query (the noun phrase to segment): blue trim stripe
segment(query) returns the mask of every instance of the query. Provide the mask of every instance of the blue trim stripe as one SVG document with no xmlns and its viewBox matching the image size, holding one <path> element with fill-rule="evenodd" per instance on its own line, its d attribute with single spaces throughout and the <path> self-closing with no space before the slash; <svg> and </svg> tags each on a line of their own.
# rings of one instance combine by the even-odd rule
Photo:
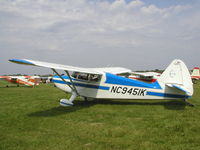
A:
<svg viewBox="0 0 200 150">
<path fill-rule="evenodd" d="M 181 95 L 173 94 L 163 93 L 151 92 L 149 91 L 145 94 L 152 96 L 158 96 L 162 97 L 175 98 L 181 98 L 186 99 L 191 97 L 192 96 Z"/>
<path fill-rule="evenodd" d="M 20 64 L 33 65 L 34 65 L 34 64 L 28 61 L 20 59 L 11 59 L 8 61 Z"/>
<path fill-rule="evenodd" d="M 109 87 L 103 86 L 93 85 L 78 83 L 74 83 L 75 86 L 83 87 L 90 88 L 99 89 L 104 90 L 108 90 L 111 88 Z M 51 81 L 55 83 L 66 84 L 64 81 L 58 80 L 53 79 L 53 80 Z M 70 85 L 73 83 L 65 81 Z"/>
<path fill-rule="evenodd" d="M 65 79 L 69 79 L 69 77 L 65 75 L 62 75 L 62 78 Z M 60 79 L 60 77 L 58 76 L 53 76 L 53 78 L 56 78 Z M 73 77 L 72 79 L 74 79 Z"/>
<path fill-rule="evenodd" d="M 123 77 L 108 73 L 106 73 L 106 82 L 104 83 L 113 84 L 119 85 L 132 86 L 138 87 L 149 88 L 158 89 L 162 89 L 158 82 L 157 81 L 153 83 L 147 83 L 140 81 L 136 80 Z"/>
</svg>

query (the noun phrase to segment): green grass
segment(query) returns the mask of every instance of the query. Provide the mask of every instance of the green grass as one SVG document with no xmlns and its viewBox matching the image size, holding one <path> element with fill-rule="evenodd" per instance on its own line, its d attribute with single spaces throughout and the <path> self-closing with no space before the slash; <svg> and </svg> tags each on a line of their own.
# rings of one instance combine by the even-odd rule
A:
<svg viewBox="0 0 200 150">
<path fill-rule="evenodd" d="M 97 100 L 85 103 L 81 100 L 75 100 L 75 106 L 65 108 L 59 106 L 59 100 L 66 97 L 66 94 L 51 85 L 41 85 L 34 88 L 24 87 L 17 87 L 13 86 L 8 88 L 5 87 L 6 83 L 0 80 L 0 150 L 77 150 L 81 149 L 92 150 L 110 150 L 108 149 L 121 150 L 200 150 L 200 144 L 200 84 L 195 85 L 195 92 L 193 98 L 189 101 L 197 106 L 191 108 L 181 101 L 141 100 L 143 101 L 135 100 L 118 101 L 104 100 Z"/>
</svg>

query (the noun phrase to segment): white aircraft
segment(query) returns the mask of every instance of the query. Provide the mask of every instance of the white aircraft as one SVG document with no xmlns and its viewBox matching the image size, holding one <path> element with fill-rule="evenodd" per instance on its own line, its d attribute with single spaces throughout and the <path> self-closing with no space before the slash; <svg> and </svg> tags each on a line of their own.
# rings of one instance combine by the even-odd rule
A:
<svg viewBox="0 0 200 150">
<path fill-rule="evenodd" d="M 65 106 L 72 106 L 74 101 L 77 96 L 80 96 L 86 99 L 88 98 L 103 99 L 180 99 L 184 100 L 188 105 L 193 105 L 185 101 L 193 95 L 193 85 L 189 71 L 183 61 L 179 60 L 174 60 L 156 81 L 152 83 L 148 83 L 141 81 L 124 77 L 118 74 L 125 73 L 130 73 L 131 70 L 124 68 L 117 67 L 97 68 L 83 68 L 57 64 L 25 59 L 10 59 L 9 61 L 20 64 L 30 65 L 35 66 L 46 67 L 52 69 L 58 76 L 54 76 L 52 80 L 58 88 L 66 92 L 71 93 L 70 99 L 60 99 L 60 105 Z M 56 69 L 65 71 L 66 75 L 60 75 Z M 69 71 L 73 73 L 70 75 Z"/>
</svg>

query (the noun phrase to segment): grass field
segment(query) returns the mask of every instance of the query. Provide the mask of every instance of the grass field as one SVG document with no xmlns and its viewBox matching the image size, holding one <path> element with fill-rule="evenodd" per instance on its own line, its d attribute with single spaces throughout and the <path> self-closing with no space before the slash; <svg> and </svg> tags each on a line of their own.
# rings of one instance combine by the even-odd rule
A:
<svg viewBox="0 0 200 150">
<path fill-rule="evenodd" d="M 193 98 L 189 101 L 197 106 L 191 108 L 181 101 L 162 101 L 158 100 L 148 101 L 131 100 L 121 101 L 97 100 L 85 103 L 81 100 L 76 100 L 73 107 L 64 108 L 59 106 L 59 100 L 66 97 L 66 94 L 51 85 L 41 85 L 35 88 L 23 87 L 17 87 L 13 86 L 5 89 L 6 82 L 0 81 L 0 150 L 77 150 L 81 149 L 91 150 L 140 150 L 200 150 L 200 84 L 195 85 L 195 92 Z"/>
</svg>

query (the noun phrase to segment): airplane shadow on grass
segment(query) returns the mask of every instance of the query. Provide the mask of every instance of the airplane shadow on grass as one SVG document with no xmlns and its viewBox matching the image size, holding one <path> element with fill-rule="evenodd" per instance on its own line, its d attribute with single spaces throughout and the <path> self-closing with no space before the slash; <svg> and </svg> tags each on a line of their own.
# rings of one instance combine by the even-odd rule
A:
<svg viewBox="0 0 200 150">
<path fill-rule="evenodd" d="M 74 102 L 74 104 L 75 106 L 64 107 L 60 106 L 55 107 L 45 110 L 35 112 L 28 114 L 28 116 L 33 117 L 51 117 L 60 115 L 70 113 L 77 111 L 81 109 L 87 108 L 93 105 L 91 104 L 83 104 L 86 102 L 77 102 L 79 103 L 75 102 L 77 103 Z"/>
<path fill-rule="evenodd" d="M 158 105 L 164 106 L 165 109 L 174 110 L 184 110 L 187 105 L 184 101 L 178 100 L 177 101 L 171 100 L 161 101 L 151 102 L 143 101 L 139 102 L 129 101 L 124 101 L 106 100 L 94 100 L 92 101 L 74 101 L 74 106 L 67 107 L 63 107 L 61 106 L 55 107 L 45 110 L 35 112 L 28 114 L 28 116 L 33 117 L 51 117 L 60 115 L 70 113 L 83 109 L 88 108 L 94 105 L 100 104 L 109 105 L 128 105 L 145 106 L 149 106 L 149 107 Z"/>
</svg>

